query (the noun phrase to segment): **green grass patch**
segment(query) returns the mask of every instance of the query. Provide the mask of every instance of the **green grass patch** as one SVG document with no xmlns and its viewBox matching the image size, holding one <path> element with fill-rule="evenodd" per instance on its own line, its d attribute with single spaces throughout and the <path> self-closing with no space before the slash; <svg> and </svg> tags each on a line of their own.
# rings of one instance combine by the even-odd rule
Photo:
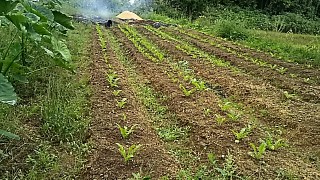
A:
<svg viewBox="0 0 320 180">
<path fill-rule="evenodd" d="M 0 148 L 0 179 L 76 179 L 83 166 L 85 160 L 85 156 L 90 149 L 90 145 L 85 143 L 86 139 L 87 130 L 89 123 L 89 102 L 90 88 L 88 84 L 90 76 L 86 70 L 90 62 L 88 52 L 89 52 L 92 27 L 80 24 L 76 24 L 76 30 L 68 33 L 67 39 L 68 45 L 73 56 L 73 62 L 75 69 L 75 73 L 56 66 L 50 61 L 44 61 L 43 58 L 49 58 L 43 54 L 45 53 L 29 47 L 31 55 L 34 59 L 30 67 L 31 72 L 27 74 L 28 83 L 14 82 L 18 94 L 22 99 L 17 105 L 11 106 L 0 104 L 0 128 L 16 134 L 20 136 L 22 140 L 10 140 L 0 136 L 0 142 L 2 145 Z"/>
</svg>

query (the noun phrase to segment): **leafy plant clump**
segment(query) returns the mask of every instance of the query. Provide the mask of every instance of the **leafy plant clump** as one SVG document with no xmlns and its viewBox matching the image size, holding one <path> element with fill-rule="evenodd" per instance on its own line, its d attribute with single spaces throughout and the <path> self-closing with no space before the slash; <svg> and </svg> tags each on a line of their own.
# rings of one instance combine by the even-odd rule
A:
<svg viewBox="0 0 320 180">
<path fill-rule="evenodd" d="M 128 163 L 133 157 L 134 159 L 134 156 L 138 150 L 139 150 L 142 145 L 134 145 L 130 146 L 127 150 L 122 145 L 118 143 L 116 143 L 119 148 L 120 149 L 118 149 L 120 153 L 124 159 L 125 163 Z"/>
<path fill-rule="evenodd" d="M 122 109 L 124 108 L 127 103 L 127 98 L 123 98 L 122 100 L 117 102 L 117 106 Z"/>
<path fill-rule="evenodd" d="M 248 154 L 254 158 L 260 160 L 262 157 L 263 159 L 263 157 L 265 153 L 267 148 L 267 144 L 264 142 L 262 142 L 259 146 L 258 148 L 254 143 L 250 143 L 251 148 L 252 146 L 253 152 L 249 152 Z"/>
<path fill-rule="evenodd" d="M 12 37 L 3 51 L 0 51 L 0 85 L 4 87 L 0 91 L 0 102 L 14 105 L 17 101 L 17 96 L 11 82 L 16 81 L 26 82 L 26 74 L 30 73 L 31 69 L 27 68 L 31 64 L 33 59 L 30 55 L 30 48 L 27 48 L 30 44 L 35 47 L 32 51 L 42 51 L 58 66 L 68 69 L 72 69 L 71 62 L 71 55 L 67 46 L 59 35 L 65 35 L 67 31 L 74 28 L 71 22 L 72 18 L 56 9 L 61 5 L 58 1 L 40 1 L 38 2 L 32 1 L 0 0 L 0 12 L 1 26 L 12 28 Z"/>
<path fill-rule="evenodd" d="M 247 125 L 249 126 L 243 128 L 238 132 L 234 130 L 232 130 L 232 131 L 236 138 L 236 142 L 238 142 L 243 139 L 249 136 L 252 131 L 253 127 L 251 125 Z"/>
<path fill-rule="evenodd" d="M 130 128 L 129 128 L 126 126 L 123 127 L 118 124 L 117 125 L 120 131 L 121 135 L 124 139 L 126 139 L 133 133 L 135 128 L 137 125 L 134 125 Z"/>
<path fill-rule="evenodd" d="M 266 143 L 268 151 L 269 150 L 274 151 L 282 147 L 286 147 L 289 145 L 282 139 L 274 140 L 270 133 L 268 133 L 268 135 L 266 139 L 263 141 Z"/>
<path fill-rule="evenodd" d="M 216 35 L 220 37 L 225 38 L 229 40 L 244 40 L 248 38 L 249 36 L 249 34 L 247 30 L 242 26 L 241 26 L 236 22 L 228 20 L 221 20 L 216 23 L 215 28 Z"/>
<path fill-rule="evenodd" d="M 181 84 L 180 83 L 179 87 L 183 92 L 183 94 L 187 97 L 191 96 L 195 91 L 194 89 L 188 90 L 187 91 L 186 87 Z"/>
</svg>

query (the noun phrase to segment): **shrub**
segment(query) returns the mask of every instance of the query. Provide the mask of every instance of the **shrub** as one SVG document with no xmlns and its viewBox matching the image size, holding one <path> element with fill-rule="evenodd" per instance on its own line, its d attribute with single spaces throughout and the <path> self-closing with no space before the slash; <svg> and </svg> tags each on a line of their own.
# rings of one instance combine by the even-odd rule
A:
<svg viewBox="0 0 320 180">
<path fill-rule="evenodd" d="M 249 37 L 249 33 L 243 26 L 238 24 L 237 22 L 229 20 L 220 20 L 216 22 L 215 27 L 215 32 L 217 36 L 231 40 L 244 40 L 248 38 Z"/>
</svg>

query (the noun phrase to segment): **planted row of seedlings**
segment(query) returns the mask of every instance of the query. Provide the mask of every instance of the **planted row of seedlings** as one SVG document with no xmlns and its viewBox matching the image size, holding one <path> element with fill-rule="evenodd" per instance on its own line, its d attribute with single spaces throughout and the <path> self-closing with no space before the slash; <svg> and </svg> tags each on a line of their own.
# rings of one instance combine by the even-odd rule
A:
<svg viewBox="0 0 320 180">
<path fill-rule="evenodd" d="M 291 154 L 291 159 L 289 158 L 285 161 L 289 161 L 303 168 L 308 167 L 308 162 L 303 162 L 296 163 L 293 159 L 294 155 L 301 154 L 305 157 L 312 153 L 316 153 L 314 149 L 312 149 L 312 141 L 316 141 L 313 137 L 317 132 L 318 130 L 314 128 L 316 121 L 314 119 L 317 115 L 316 111 L 317 107 L 312 104 L 292 101 L 288 99 L 284 101 L 278 89 L 275 88 L 266 84 L 263 84 L 251 76 L 248 76 L 239 72 L 230 71 L 225 67 L 217 66 L 213 63 L 206 63 L 192 56 L 191 52 L 187 53 L 177 50 L 178 43 L 173 40 L 171 36 L 171 40 L 165 38 L 162 39 L 152 34 L 152 31 L 160 31 L 153 29 L 149 32 L 145 29 L 152 29 L 149 27 L 145 28 L 138 28 L 140 32 L 150 39 L 162 49 L 165 49 L 167 54 L 171 54 L 177 59 L 183 59 L 188 61 L 197 74 L 199 74 L 211 83 L 219 82 L 229 94 L 233 94 L 238 101 L 243 101 L 246 105 L 255 109 L 256 111 L 251 113 L 257 114 L 258 120 L 262 120 L 266 127 L 272 127 L 268 130 L 265 129 L 261 131 L 269 131 L 280 132 L 285 139 L 290 139 L 290 145 L 292 139 L 292 144 L 296 145 L 299 147 L 291 146 L 277 154 L 271 154 L 272 158 L 269 156 L 270 159 L 279 159 L 280 156 L 284 162 L 286 155 Z M 308 128 L 311 132 L 299 132 L 300 137 L 296 136 L 297 134 L 296 127 L 303 128 Z M 301 114 L 301 107 L 304 107 L 303 110 L 311 114 L 307 118 Z M 282 163 L 276 163 L 272 161 L 267 162 L 278 167 L 282 167 Z M 314 174 L 309 174 L 308 170 L 302 170 L 304 174 L 308 174 L 309 177 L 314 177 Z M 262 143 L 258 146 L 263 150 L 266 143 Z M 304 143 L 306 137 L 313 139 L 307 143 Z M 283 146 L 283 140 L 279 140 L 276 144 Z M 165 32 L 161 32 L 162 38 L 168 36 Z M 307 144 L 308 152 L 303 151 Z M 298 120 L 305 123 L 297 123 Z M 315 167 L 311 171 L 315 172 Z M 267 137 L 268 140 L 268 133 L 265 133 Z"/>
<path fill-rule="evenodd" d="M 184 37 L 190 41 L 200 41 L 211 45 L 217 48 L 223 49 L 223 50 L 232 54 L 240 58 L 250 61 L 258 66 L 269 68 L 272 70 L 276 71 L 282 75 L 286 74 L 287 76 L 304 83 L 309 84 L 314 84 L 312 85 L 319 84 L 320 72 L 315 69 L 306 67 L 302 65 L 294 63 L 284 62 L 283 60 L 279 60 L 269 56 L 261 52 L 258 52 L 242 45 L 238 43 L 232 44 L 226 40 L 221 38 L 207 37 L 202 34 L 197 33 L 193 31 L 189 31 L 182 29 L 174 29 L 180 32 Z M 185 37 L 185 35 L 188 36 L 190 37 Z"/>
<path fill-rule="evenodd" d="M 196 39 L 187 36 L 173 30 L 168 29 L 164 29 L 168 36 L 175 37 L 175 39 L 178 39 L 179 43 L 185 46 L 193 47 L 204 54 L 208 53 L 209 55 L 213 55 L 218 57 L 227 61 L 238 68 L 247 73 L 261 78 L 271 84 L 284 90 L 287 94 L 295 96 L 296 99 L 300 99 L 297 97 L 301 95 L 301 99 L 305 101 L 317 103 L 320 99 L 319 94 L 320 93 L 317 87 L 313 86 L 315 82 L 309 77 L 299 77 L 295 74 L 284 73 L 289 69 L 282 67 L 274 66 L 273 64 L 269 65 L 263 61 L 263 66 L 261 66 L 260 61 L 256 61 L 257 63 L 253 63 L 245 56 L 241 54 L 236 51 L 230 50 L 236 54 L 234 54 L 223 50 L 221 45 L 215 45 L 219 47 L 212 46 L 210 43 L 204 43 Z M 270 69 L 269 66 L 273 66 L 274 70 Z M 259 65 L 255 65 L 258 63 Z M 263 67 L 266 65 L 267 67 Z"/>
<path fill-rule="evenodd" d="M 93 109 L 95 116 L 92 126 L 92 138 L 95 144 L 95 149 L 90 157 L 86 172 L 83 179 L 127 179 L 133 176 L 138 177 L 144 175 L 139 171 L 142 169 L 147 172 L 153 173 L 156 177 L 160 177 L 166 174 L 171 174 L 176 169 L 176 164 L 168 155 L 163 152 L 163 148 L 161 143 L 153 132 L 151 127 L 147 121 L 148 118 L 138 102 L 131 88 L 128 83 L 128 76 L 125 69 L 118 60 L 116 55 L 109 41 L 105 42 L 106 30 L 98 25 L 97 30 L 100 36 L 102 48 L 99 48 L 100 52 L 95 52 L 96 56 L 93 71 L 93 87 L 96 91 L 93 100 Z M 102 56 L 103 60 L 96 60 Z"/>
<path fill-rule="evenodd" d="M 106 47 L 105 40 L 103 36 L 104 33 L 101 31 L 101 27 L 97 24 L 97 30 L 99 34 L 99 37 L 101 44 L 100 44 L 103 50 L 104 54 L 105 61 L 109 68 L 107 73 L 106 71 L 106 79 L 112 91 L 112 94 L 117 98 L 121 98 L 116 101 L 116 106 L 121 109 L 125 109 L 127 102 L 127 98 L 121 96 L 122 91 L 120 86 L 119 85 L 120 78 L 119 77 L 117 73 L 110 63 L 108 63 L 107 55 L 104 51 L 111 51 L 111 49 Z M 127 163 L 131 160 L 142 145 L 138 144 L 138 145 L 134 144 L 130 146 L 126 149 L 123 145 L 122 145 L 118 143 L 115 144 L 119 147 L 119 151 L 123 158 L 125 163 Z M 130 135 L 134 132 L 134 130 L 137 125 L 137 124 L 130 126 L 132 127 L 127 127 L 126 125 L 122 126 L 117 123 L 118 124 L 116 124 L 123 139 L 128 139 Z M 123 115 L 122 113 L 124 124 L 127 119 L 127 115 L 124 112 Z"/>
<path fill-rule="evenodd" d="M 244 116 L 244 110 L 240 110 L 234 107 L 238 105 L 236 104 L 225 99 L 224 101 L 220 100 L 219 107 L 221 108 L 217 111 L 221 111 L 226 117 L 215 114 L 215 118 L 218 124 L 223 124 L 228 118 L 232 122 L 236 122 L 242 118 L 247 119 L 245 114 Z M 286 143 L 281 139 L 274 140 L 272 135 L 268 134 L 265 140 L 259 144 L 259 148 L 253 143 L 250 144 L 253 150 L 253 151 L 248 153 L 252 156 L 257 159 L 261 159 L 266 150 L 266 149 L 275 150 L 286 145 Z M 235 136 L 236 140 L 235 142 L 238 143 L 242 140 L 247 137 L 251 134 L 253 129 L 254 129 L 255 125 L 249 124 L 242 128 L 238 131 L 234 130 L 231 131 L 234 136 Z M 194 75 L 190 72 L 190 68 L 186 66 L 185 61 L 180 70 L 180 74 L 184 74 L 184 79 L 188 81 L 188 77 L 193 77 Z M 203 108 L 203 114 L 209 118 L 212 118 L 211 114 L 213 111 L 209 108 Z M 130 32 L 134 32 L 136 36 L 140 38 L 140 39 L 144 39 L 143 36 L 137 34 L 134 30 L 130 30 Z M 160 49 L 153 45 L 153 49 Z M 206 103 L 201 103 L 202 107 Z M 188 71 L 183 72 L 183 69 Z M 189 83 L 192 84 L 192 79 Z M 206 84 L 203 80 L 203 85 Z M 208 88 L 203 88 L 204 91 Z M 149 45 L 153 43 L 148 42 Z M 188 93 L 185 93 L 185 97 Z M 132 43 L 137 44 L 138 42 Z M 133 37 L 129 39 L 134 39 Z M 170 59 L 169 57 L 165 59 Z"/>
<path fill-rule="evenodd" d="M 201 32 L 192 30 L 188 30 L 188 33 L 191 34 L 207 39 L 211 41 L 219 43 L 224 46 L 241 52 L 250 54 L 252 57 L 259 58 L 263 59 L 273 64 L 278 64 L 276 65 L 282 66 L 288 69 L 288 72 L 300 74 L 302 77 L 304 73 L 305 77 L 319 77 L 320 73 L 317 71 L 317 67 L 314 67 L 310 64 L 299 64 L 294 62 L 294 60 L 286 59 L 281 57 L 274 53 L 270 52 L 264 52 L 258 49 L 255 49 L 246 45 L 242 44 L 239 42 L 229 41 L 226 39 L 214 36 L 205 32 Z"/>
</svg>

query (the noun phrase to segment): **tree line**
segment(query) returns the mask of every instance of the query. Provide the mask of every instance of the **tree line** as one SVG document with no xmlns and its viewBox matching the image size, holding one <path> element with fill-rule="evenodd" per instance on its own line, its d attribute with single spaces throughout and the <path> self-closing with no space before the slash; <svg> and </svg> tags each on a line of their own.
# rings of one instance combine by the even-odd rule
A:
<svg viewBox="0 0 320 180">
<path fill-rule="evenodd" d="M 251 10 L 258 10 L 271 15 L 276 15 L 283 14 L 288 12 L 298 14 L 305 16 L 309 18 L 320 17 L 320 0 L 245 0 L 247 1 L 239 0 L 154 0 L 156 11 L 162 11 L 166 8 L 172 8 L 193 19 L 202 14 L 202 13 L 218 6 L 231 7 L 235 7 L 235 6 L 246 9 Z"/>
</svg>

